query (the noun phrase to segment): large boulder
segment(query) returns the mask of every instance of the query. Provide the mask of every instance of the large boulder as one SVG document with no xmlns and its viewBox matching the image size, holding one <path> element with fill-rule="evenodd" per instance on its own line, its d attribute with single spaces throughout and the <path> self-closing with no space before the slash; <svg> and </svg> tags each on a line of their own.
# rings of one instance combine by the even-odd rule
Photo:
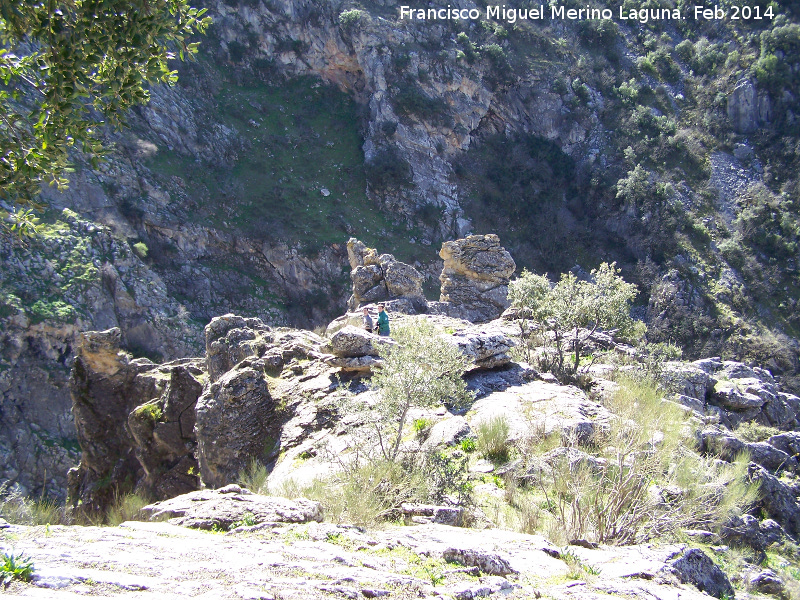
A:
<svg viewBox="0 0 800 600">
<path fill-rule="evenodd" d="M 347 358 L 369 356 L 377 356 L 379 346 L 392 345 L 396 343 L 387 337 L 382 337 L 357 327 L 351 325 L 347 325 L 334 333 L 330 339 L 331 351 L 336 357 Z"/>
<path fill-rule="evenodd" d="M 215 317 L 205 328 L 205 339 L 207 368 L 211 381 L 215 381 L 238 363 L 246 358 L 257 354 L 264 350 L 268 345 L 263 336 L 272 330 L 257 318 L 246 318 L 231 314 Z"/>
<path fill-rule="evenodd" d="M 195 455 L 196 446 L 195 425 L 195 407 L 202 390 L 203 371 L 199 359 L 181 361 L 154 373 L 141 374 L 140 378 L 157 376 L 161 381 L 155 382 L 155 386 L 163 387 L 163 392 L 157 397 L 134 408 L 128 415 L 127 424 L 135 442 L 135 454 L 144 471 L 145 478 L 138 484 L 152 497 L 161 499 L 169 498 L 198 489 L 198 465 Z"/>
<path fill-rule="evenodd" d="M 263 369 L 244 363 L 225 374 L 207 388 L 197 402 L 196 417 L 197 453 L 202 480 L 206 486 L 216 488 L 235 482 L 238 475 L 252 458 L 259 457 L 272 448 L 268 446 L 270 437 L 274 440 L 275 428 L 274 417 L 275 403 L 270 393 Z"/>
<path fill-rule="evenodd" d="M 423 275 L 410 265 L 403 263 L 390 254 L 378 255 L 376 250 L 368 247 L 354 237 L 347 242 L 348 257 L 351 268 L 351 279 L 353 286 L 353 292 L 348 302 L 348 309 L 353 310 L 364 304 L 403 298 L 411 300 L 414 308 L 415 312 L 425 312 L 427 304 L 422 290 Z"/>
<path fill-rule="evenodd" d="M 800 535 L 800 506 L 797 502 L 793 489 L 788 486 L 761 466 L 751 463 L 749 467 L 749 477 L 751 481 L 760 484 L 760 493 L 757 505 L 753 508 L 762 510 L 773 519 L 787 532 L 794 537 Z"/>
<path fill-rule="evenodd" d="M 689 583 L 711 596 L 718 598 L 733 598 L 734 590 L 730 581 L 723 571 L 705 554 L 700 549 L 690 549 L 677 559 L 673 561 L 669 567 L 682 583 Z"/>
<path fill-rule="evenodd" d="M 765 91 L 759 92 L 754 82 L 749 79 L 744 79 L 738 83 L 727 99 L 727 116 L 733 128 L 737 133 L 744 134 L 753 133 L 765 123 L 769 122 L 771 118 L 771 107 L 769 97 Z"/>
<path fill-rule="evenodd" d="M 237 526 L 247 525 L 251 526 L 263 523 L 304 523 L 312 521 L 321 522 L 323 518 L 321 503 L 301 498 L 291 500 L 284 498 L 259 495 L 233 484 L 217 490 L 200 490 L 147 506 L 141 509 L 142 515 L 151 521 L 161 521 L 167 519 L 174 524 L 206 530 L 216 529 L 227 530 Z"/>
<path fill-rule="evenodd" d="M 475 322 L 485 322 L 499 317 L 509 305 L 507 298 L 508 284 L 516 268 L 516 264 L 510 254 L 500 245 L 498 236 L 494 234 L 470 236 L 466 238 L 443 243 L 440 256 L 444 261 L 443 271 L 440 276 L 441 286 L 440 303 L 434 303 L 430 309 L 436 312 Z"/>
<path fill-rule="evenodd" d="M 489 369 L 505 365 L 511 362 L 510 350 L 515 344 L 511 338 L 498 328 L 488 327 L 471 327 L 464 330 L 455 332 L 451 335 L 444 337 L 448 342 L 457 346 L 462 353 L 470 359 L 476 368 Z"/>
</svg>

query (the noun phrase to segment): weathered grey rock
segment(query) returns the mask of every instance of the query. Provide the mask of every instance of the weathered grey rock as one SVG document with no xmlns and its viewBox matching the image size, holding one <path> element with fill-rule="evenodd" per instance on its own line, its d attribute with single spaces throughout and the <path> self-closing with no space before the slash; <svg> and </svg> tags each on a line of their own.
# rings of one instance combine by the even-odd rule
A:
<svg viewBox="0 0 800 600">
<path fill-rule="evenodd" d="M 344 372 L 354 374 L 368 374 L 372 372 L 376 366 L 382 363 L 382 359 L 369 355 L 365 356 L 347 358 L 332 356 L 323 359 L 326 364 L 332 367 L 341 369 Z"/>
<path fill-rule="evenodd" d="M 353 310 L 364 304 L 403 298 L 411 300 L 417 311 L 425 312 L 426 303 L 422 289 L 423 276 L 414 267 L 396 260 L 392 254 L 378 255 L 375 249 L 369 248 L 355 238 L 351 238 L 347 244 L 348 257 L 351 267 L 352 295 L 348 301 L 349 310 Z"/>
<path fill-rule="evenodd" d="M 500 246 L 498 235 L 489 234 L 470 236 L 466 238 L 444 243 L 439 254 L 444 261 L 443 270 L 440 276 L 441 286 L 440 303 L 429 310 L 475 322 L 489 321 L 500 316 L 509 305 L 507 298 L 507 287 L 516 265 L 510 254 Z"/>
<path fill-rule="evenodd" d="M 205 328 L 206 350 L 206 362 L 211 381 L 215 381 L 241 361 L 248 357 L 256 355 L 263 351 L 267 345 L 262 335 L 271 330 L 258 319 L 249 319 L 231 314 L 214 318 Z"/>
<path fill-rule="evenodd" d="M 764 124 L 769 122 L 771 118 L 771 107 L 768 95 L 764 92 L 759 92 L 754 82 L 748 78 L 739 82 L 727 99 L 727 116 L 734 130 L 738 133 L 743 134 L 752 133 Z"/>
<path fill-rule="evenodd" d="M 495 575 L 504 576 L 519 572 L 510 565 L 508 559 L 498 553 L 489 552 L 470 548 L 451 548 L 444 549 L 442 556 L 445 560 L 461 563 L 466 566 L 476 566 L 484 573 L 491 575 Z"/>
<path fill-rule="evenodd" d="M 775 435 L 769 438 L 766 443 L 792 456 L 800 455 L 800 432 L 791 431 L 793 432 L 786 432 Z"/>
<path fill-rule="evenodd" d="M 783 597 L 785 593 L 785 585 L 782 579 L 775 572 L 770 569 L 764 569 L 753 572 L 748 576 L 747 581 L 749 588 L 758 593 L 776 596 Z"/>
<path fill-rule="evenodd" d="M 406 522 L 418 524 L 433 523 L 451 526 L 462 526 L 464 519 L 464 509 L 460 507 L 429 505 L 406 503 L 401 504 L 401 510 Z"/>
<path fill-rule="evenodd" d="M 512 589 L 522 587 L 518 584 L 514 584 L 503 577 L 495 576 L 481 577 L 477 583 L 473 582 L 466 582 L 447 588 L 444 592 L 456 600 L 471 600 L 476 598 L 487 597 L 500 593 L 508 594 Z"/>
<path fill-rule="evenodd" d="M 783 451 L 765 442 L 745 442 L 735 437 L 716 430 L 708 429 L 699 433 L 702 446 L 706 452 L 717 454 L 726 461 L 732 461 L 743 452 L 748 452 L 751 461 L 764 467 L 770 471 L 776 472 L 782 470 L 794 472 L 798 469 L 797 459 Z"/>
<path fill-rule="evenodd" d="M 318 502 L 300 498 L 292 500 L 276 497 L 258 495 L 236 485 L 230 485 L 217 490 L 202 490 L 186 494 L 161 502 L 149 505 L 140 510 L 145 518 L 155 521 L 169 519 L 171 523 L 184 526 L 209 530 L 216 527 L 225 530 L 230 529 L 234 524 L 245 525 L 254 525 L 267 522 L 304 523 L 311 521 L 321 522 L 323 518 L 322 505 Z"/>
<path fill-rule="evenodd" d="M 468 357 L 477 368 L 491 369 L 511 363 L 511 357 L 508 352 L 515 344 L 511 338 L 499 329 L 488 327 L 484 328 L 474 327 L 466 330 L 456 332 L 451 335 L 445 335 L 444 339 L 450 343 L 455 344 L 464 355 Z"/>
<path fill-rule="evenodd" d="M 270 439 L 274 440 L 278 426 L 275 417 L 275 403 L 270 393 L 263 369 L 258 369 L 247 366 L 240 366 L 227 372 L 205 390 L 197 402 L 196 417 L 197 456 L 204 485 L 214 488 L 233 483 L 251 459 L 262 456 L 271 450 Z"/>
<path fill-rule="evenodd" d="M 612 415 L 601 404 L 589 400 L 584 392 L 573 386 L 566 386 L 540 381 L 532 381 L 507 390 L 502 388 L 487 394 L 475 402 L 469 414 L 470 425 L 474 430 L 478 424 L 494 418 L 504 419 L 509 425 L 509 441 L 521 440 L 534 434 L 547 436 L 558 432 L 564 439 L 579 444 L 589 444 L 596 432 L 608 426 Z"/>
<path fill-rule="evenodd" d="M 733 597 L 734 589 L 725 573 L 705 554 L 699 549 L 690 549 L 679 558 L 670 563 L 673 571 L 682 583 L 690 583 L 700 590 L 716 598 Z"/>
<path fill-rule="evenodd" d="M 568 464 L 570 473 L 580 468 L 587 468 L 595 473 L 600 473 L 606 465 L 605 459 L 595 457 L 577 448 L 565 447 L 559 447 L 550 451 L 533 461 L 526 475 L 534 479 L 538 476 L 539 469 L 551 469 L 564 462 Z"/>
<path fill-rule="evenodd" d="M 194 455 L 197 444 L 194 431 L 196 403 L 202 391 L 202 370 L 198 364 L 189 363 L 158 372 L 158 377 L 162 378 L 164 390 L 160 396 L 133 409 L 128 415 L 127 424 L 134 439 L 136 456 L 144 471 L 145 477 L 137 484 L 153 498 L 165 499 L 196 490 L 199 486 L 197 461 Z"/>
<path fill-rule="evenodd" d="M 103 512 L 114 499 L 114 494 L 130 492 L 139 483 L 149 492 L 160 498 L 196 488 L 200 482 L 188 472 L 196 465 L 193 457 L 192 408 L 199 392 L 203 361 L 199 359 L 183 359 L 157 366 L 145 359 L 132 360 L 128 354 L 120 350 L 121 334 L 119 328 L 101 332 L 88 332 L 83 335 L 73 367 L 70 383 L 75 423 L 82 452 L 80 465 L 69 472 L 69 503 L 78 510 L 92 515 Z M 134 409 L 148 404 L 154 409 L 138 412 Z"/>
<path fill-rule="evenodd" d="M 396 345 L 396 342 L 386 337 L 382 337 L 370 332 L 347 324 L 346 326 L 334 333 L 330 339 L 331 351 L 335 356 L 343 358 L 351 358 L 367 356 L 378 356 L 378 346 Z"/>
<path fill-rule="evenodd" d="M 796 496 L 792 489 L 762 467 L 751 463 L 748 473 L 751 480 L 760 484 L 760 493 L 756 508 L 761 508 L 787 532 L 793 536 L 800 535 L 800 506 L 796 501 Z"/>
<path fill-rule="evenodd" d="M 422 447 L 423 451 L 430 451 L 440 446 L 452 446 L 458 443 L 463 439 L 470 436 L 472 431 L 468 423 L 464 417 L 460 416 L 454 416 L 440 421 L 431 427 L 430 432 Z"/>
<path fill-rule="evenodd" d="M 740 389 L 736 383 L 732 381 L 718 381 L 714 388 L 713 401 L 723 407 L 733 410 L 740 410 L 759 409 L 765 404 L 765 400 L 756 394 Z"/>
<path fill-rule="evenodd" d="M 663 365 L 661 374 L 661 378 L 668 391 L 694 398 L 702 402 L 705 402 L 707 394 L 713 389 L 716 379 L 703 370 L 698 367 L 678 362 L 668 362 Z"/>
</svg>

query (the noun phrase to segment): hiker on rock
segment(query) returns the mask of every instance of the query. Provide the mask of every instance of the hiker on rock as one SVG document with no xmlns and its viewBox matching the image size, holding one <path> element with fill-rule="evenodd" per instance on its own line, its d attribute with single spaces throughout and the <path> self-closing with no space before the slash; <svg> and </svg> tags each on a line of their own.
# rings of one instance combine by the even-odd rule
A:
<svg viewBox="0 0 800 600">
<path fill-rule="evenodd" d="M 369 314 L 369 310 L 367 307 L 363 307 L 362 310 L 363 315 L 362 318 L 362 322 L 363 328 L 367 331 L 372 332 L 374 328 L 373 320 Z"/>
<path fill-rule="evenodd" d="M 390 334 L 389 319 L 387 314 L 385 311 L 385 304 L 378 304 L 378 310 L 379 310 L 377 326 L 378 334 L 381 336 L 389 336 Z"/>
</svg>

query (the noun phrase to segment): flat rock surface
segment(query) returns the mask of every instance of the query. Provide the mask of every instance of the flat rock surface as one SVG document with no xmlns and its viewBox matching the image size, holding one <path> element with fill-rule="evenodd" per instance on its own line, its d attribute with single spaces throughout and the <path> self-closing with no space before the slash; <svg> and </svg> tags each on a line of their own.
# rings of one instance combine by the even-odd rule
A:
<svg viewBox="0 0 800 600">
<path fill-rule="evenodd" d="M 480 597 L 521 599 L 538 597 L 587 599 L 615 597 L 667 600 L 699 600 L 707 597 L 692 587 L 658 577 L 659 570 L 682 547 L 568 548 L 571 553 L 600 574 L 571 577 L 568 563 L 556 557 L 565 550 L 555 548 L 542 537 L 494 529 L 474 530 L 437 525 L 395 526 L 367 533 L 351 526 L 322 523 L 290 524 L 269 523 L 224 533 L 197 530 L 162 522 L 127 522 L 118 527 L 14 526 L 0 531 L 2 552 L 22 552 L 33 559 L 36 575 L 31 583 L 14 582 L 3 591 L 8 598 L 72 598 L 88 595 L 113 598 L 188 598 L 295 599 L 384 597 L 397 599 Z M 466 563 L 509 565 L 506 576 L 490 575 L 471 565 L 445 561 L 443 557 L 463 556 Z"/>
</svg>

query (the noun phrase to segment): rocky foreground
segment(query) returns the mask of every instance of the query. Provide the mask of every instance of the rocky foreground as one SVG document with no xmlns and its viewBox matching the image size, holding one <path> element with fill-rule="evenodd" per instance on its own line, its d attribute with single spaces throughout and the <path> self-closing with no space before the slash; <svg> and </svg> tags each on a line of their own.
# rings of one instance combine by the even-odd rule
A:
<svg viewBox="0 0 800 600">
<path fill-rule="evenodd" d="M 324 598 L 448 598 L 463 600 L 481 597 L 589 599 L 615 597 L 666 600 L 733 597 L 733 588 L 724 573 L 702 551 L 679 544 L 618 547 L 605 546 L 556 548 L 542 537 L 495 529 L 467 529 L 432 523 L 409 526 L 393 525 L 370 532 L 348 525 L 321 523 L 318 503 L 257 496 L 235 485 L 220 490 L 196 492 L 146 509 L 151 518 L 160 519 L 173 515 L 170 522 L 126 522 L 118 527 L 6 526 L 0 532 L 3 551 L 23 552 L 34 560 L 35 570 L 31 583 L 14 582 L 5 589 L 7 597 L 66 598 L 89 595 L 120 598 L 231 598 L 277 600 Z M 255 524 L 233 523 L 230 532 L 218 526 L 204 531 L 196 526 L 236 515 L 259 521 Z M 764 591 L 776 578 L 770 571 L 755 567 L 747 576 L 751 584 Z M 737 598 L 757 598 L 739 592 Z"/>
</svg>

